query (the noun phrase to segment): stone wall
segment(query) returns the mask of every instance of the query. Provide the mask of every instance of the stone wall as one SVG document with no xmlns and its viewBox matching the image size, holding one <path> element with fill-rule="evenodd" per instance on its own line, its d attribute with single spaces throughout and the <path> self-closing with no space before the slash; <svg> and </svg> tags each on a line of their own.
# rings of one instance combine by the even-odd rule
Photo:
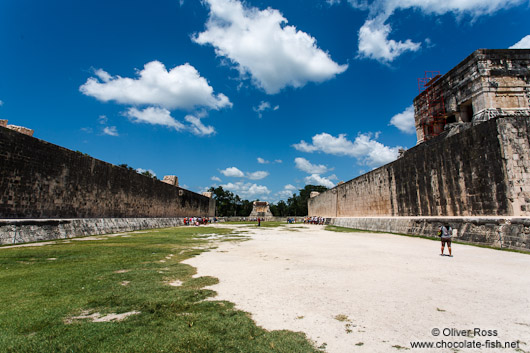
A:
<svg viewBox="0 0 530 353">
<path fill-rule="evenodd" d="M 179 226 L 183 225 L 183 218 L 85 218 L 83 219 L 28 219 L 24 220 L 4 219 L 0 219 L 0 245 L 18 244 L 23 243 L 39 241 L 46 241 L 94 235 L 99 235 L 132 231 L 144 229 L 163 228 Z"/>
<path fill-rule="evenodd" d="M 215 211 L 215 202 L 209 198 L 198 194 L 139 174 L 133 171 L 98 160 L 79 152 L 75 152 L 47 142 L 0 127 L 0 218 L 75 218 L 162 217 L 213 216 Z"/>
<path fill-rule="evenodd" d="M 331 218 L 326 220 L 326 224 L 356 229 L 424 236 L 436 237 L 438 227 L 442 224 L 450 225 L 453 229 L 453 239 L 464 243 L 483 244 L 495 247 L 530 251 L 530 219 L 526 218 L 500 217 L 446 217 L 440 218 L 430 217 L 345 217 L 343 218 Z"/>
<path fill-rule="evenodd" d="M 417 216 L 530 216 L 530 118 L 500 117 L 488 121 L 453 136 L 441 135 L 406 151 L 403 157 L 364 175 L 349 181 L 308 200 L 309 215 L 329 217 Z"/>
</svg>

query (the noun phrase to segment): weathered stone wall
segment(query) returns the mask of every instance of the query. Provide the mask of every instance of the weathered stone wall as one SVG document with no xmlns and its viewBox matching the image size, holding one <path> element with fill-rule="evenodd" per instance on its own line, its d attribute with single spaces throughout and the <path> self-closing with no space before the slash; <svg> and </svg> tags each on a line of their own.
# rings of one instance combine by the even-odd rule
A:
<svg viewBox="0 0 530 353">
<path fill-rule="evenodd" d="M 163 228 L 179 226 L 183 225 L 183 218 L 84 218 L 82 219 L 27 219 L 23 220 L 5 219 L 0 219 L 0 245 L 16 244 L 39 241 L 45 241 L 63 239 L 93 235 L 98 235 L 132 231 L 144 229 Z"/>
<path fill-rule="evenodd" d="M 193 192 L 141 175 L 133 171 L 128 170 L 26 135 L 0 127 L 0 218 L 82 218 L 157 217 L 213 216 L 215 211 L 211 199 Z"/>
<path fill-rule="evenodd" d="M 399 159 L 364 175 L 349 181 L 308 200 L 309 215 L 329 217 L 398 216 L 492 216 L 496 215 L 517 216 L 530 216 L 530 118 L 503 117 L 491 120 L 452 136 L 442 135 L 409 150 Z"/>
<path fill-rule="evenodd" d="M 348 218 L 331 218 L 326 220 L 326 224 L 356 229 L 395 233 L 436 237 L 438 228 L 442 224 L 450 225 L 453 229 L 453 240 L 469 243 L 490 245 L 494 247 L 515 249 L 529 251 L 530 247 L 530 219 L 526 218 L 480 217 L 460 217 L 456 218 L 446 217 L 439 218 L 433 217 L 363 217 Z"/>
</svg>

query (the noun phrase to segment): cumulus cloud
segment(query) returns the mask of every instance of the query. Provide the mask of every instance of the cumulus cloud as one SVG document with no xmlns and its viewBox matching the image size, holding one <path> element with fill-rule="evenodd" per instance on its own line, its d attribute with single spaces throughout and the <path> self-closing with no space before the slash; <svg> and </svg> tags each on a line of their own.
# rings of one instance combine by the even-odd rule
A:
<svg viewBox="0 0 530 353">
<path fill-rule="evenodd" d="M 259 180 L 263 179 L 269 175 L 269 172 L 265 171 L 261 171 L 249 172 L 244 173 L 244 172 L 235 167 L 230 167 L 219 171 L 224 175 L 230 177 L 247 178 L 251 180 Z"/>
<path fill-rule="evenodd" d="M 192 115 L 187 115 L 184 119 L 191 124 L 188 128 L 193 134 L 200 136 L 206 136 L 211 135 L 215 133 L 215 131 L 214 127 L 210 126 L 206 126 L 202 123 L 200 118 Z"/>
<path fill-rule="evenodd" d="M 335 185 L 329 178 L 323 177 L 317 174 L 313 174 L 304 178 L 304 181 L 306 185 L 320 185 L 324 186 L 328 188 L 333 188 Z"/>
<path fill-rule="evenodd" d="M 119 136 L 119 134 L 117 130 L 116 126 L 107 126 L 103 128 L 103 134 L 111 136 Z"/>
<path fill-rule="evenodd" d="M 421 44 L 413 42 L 409 39 L 404 42 L 387 39 L 391 31 L 391 26 L 387 24 L 381 23 L 377 20 L 367 20 L 359 30 L 359 40 L 358 44 L 359 48 L 359 54 L 361 57 L 365 57 L 382 61 L 390 62 L 403 53 L 407 51 L 416 51 L 420 49 Z"/>
<path fill-rule="evenodd" d="M 389 38 L 391 27 L 387 22 L 397 10 L 414 9 L 429 15 L 440 15 L 451 13 L 458 17 L 468 15 L 474 18 L 484 15 L 489 15 L 501 10 L 525 3 L 528 0 L 450 0 L 446 1 L 432 0 L 375 0 L 370 2 L 366 0 L 348 0 L 354 8 L 370 11 L 368 17 L 358 33 L 359 56 L 374 59 L 383 62 L 390 62 L 407 51 L 418 51 L 422 45 L 409 39 L 402 41 L 397 41 Z M 329 3 L 336 3 L 339 1 L 332 1 Z"/>
<path fill-rule="evenodd" d="M 414 106 L 412 104 L 411 106 L 407 107 L 404 111 L 393 116 L 390 121 L 390 125 L 393 125 L 401 131 L 408 134 L 415 134 Z"/>
<path fill-rule="evenodd" d="M 251 180 L 259 180 L 263 179 L 269 175 L 270 174 L 266 171 L 258 171 L 254 172 L 248 172 L 246 173 L 246 177 Z"/>
<path fill-rule="evenodd" d="M 299 157 L 298 157 L 293 161 L 295 161 L 295 165 L 297 169 L 301 170 L 309 174 L 323 174 L 330 170 L 324 165 L 315 165 L 310 163 L 307 159 Z"/>
<path fill-rule="evenodd" d="M 283 190 L 280 191 L 275 194 L 276 197 L 280 199 L 286 199 L 290 197 L 294 194 L 297 189 L 294 185 L 290 184 L 288 184 L 284 186 Z"/>
<path fill-rule="evenodd" d="M 245 199 L 252 199 L 258 196 L 262 196 L 270 194 L 270 190 L 265 186 L 252 183 L 237 182 L 235 183 L 229 183 L 222 185 L 223 189 L 229 190 L 234 193 Z"/>
<path fill-rule="evenodd" d="M 279 159 L 277 159 L 273 162 L 278 163 L 280 163 L 278 164 L 283 163 L 283 161 Z"/>
<path fill-rule="evenodd" d="M 266 164 L 270 163 L 270 162 L 260 157 L 258 157 L 257 160 L 259 164 Z"/>
<path fill-rule="evenodd" d="M 80 87 L 80 91 L 85 95 L 94 97 L 102 102 L 114 101 L 121 104 L 138 105 L 156 105 L 168 109 L 192 109 L 198 107 L 202 107 L 210 109 L 218 109 L 231 106 L 229 99 L 222 93 L 215 95 L 213 89 L 194 67 L 187 63 L 176 67 L 168 71 L 160 61 L 153 61 L 146 64 L 143 69 L 137 72 L 138 78 L 132 78 L 113 76 L 101 69 L 95 71 L 96 77 L 91 77 Z"/>
<path fill-rule="evenodd" d="M 193 40 L 197 43 L 203 45 L 209 44 L 213 46 L 217 55 L 228 58 L 243 78 L 250 75 L 254 84 L 262 89 L 268 94 L 275 94 L 287 86 L 296 87 L 302 87 L 309 82 L 322 82 L 330 79 L 346 70 L 348 65 L 339 65 L 333 61 L 328 53 L 317 47 L 315 38 L 293 26 L 287 25 L 287 21 L 278 10 L 270 8 L 263 10 L 253 7 L 244 6 L 239 0 L 204 0 L 209 5 L 210 11 L 205 31 L 194 36 Z"/>
<path fill-rule="evenodd" d="M 173 128 L 178 131 L 185 130 L 186 126 L 172 117 L 170 111 L 164 108 L 154 107 L 149 107 L 143 110 L 140 110 L 134 107 L 129 109 L 123 114 L 130 118 L 133 122 L 140 123 L 146 123 L 154 125 L 160 125 L 168 127 Z"/>
<path fill-rule="evenodd" d="M 212 176 L 211 179 L 211 180 L 219 182 L 221 182 L 221 179 L 220 178 L 216 176 Z"/>
<path fill-rule="evenodd" d="M 530 49 L 530 35 L 528 35 L 524 37 L 519 41 L 513 45 L 508 48 L 511 49 Z"/>
<path fill-rule="evenodd" d="M 346 134 L 340 134 L 338 138 L 326 133 L 323 133 L 313 136 L 311 145 L 303 140 L 292 146 L 299 151 L 311 153 L 318 152 L 341 156 L 348 156 L 356 158 L 361 164 L 365 164 L 374 167 L 388 163 L 396 159 L 398 155 L 399 146 L 393 147 L 385 146 L 372 138 L 372 134 L 359 134 L 353 142 L 347 139 Z"/>
<path fill-rule="evenodd" d="M 253 110 L 258 113 L 259 118 L 261 119 L 264 111 L 271 110 L 275 111 L 279 109 L 279 105 L 272 107 L 270 103 L 265 101 L 261 101 L 259 105 L 257 107 L 253 107 Z"/>
<path fill-rule="evenodd" d="M 219 170 L 221 171 L 219 172 L 228 177 L 244 177 L 245 175 L 242 171 L 235 167 L 230 167 L 223 170 Z"/>
</svg>

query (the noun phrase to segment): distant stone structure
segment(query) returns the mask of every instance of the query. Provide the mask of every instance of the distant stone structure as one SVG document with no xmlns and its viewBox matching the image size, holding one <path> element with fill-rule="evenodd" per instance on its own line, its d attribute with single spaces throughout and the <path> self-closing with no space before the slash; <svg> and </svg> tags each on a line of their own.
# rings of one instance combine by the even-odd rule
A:
<svg viewBox="0 0 530 353">
<path fill-rule="evenodd" d="M 269 204 L 268 202 L 260 201 L 254 201 L 253 204 L 253 208 L 249 216 L 249 217 L 253 218 L 262 217 L 273 217 L 273 216 L 270 210 Z"/>
<path fill-rule="evenodd" d="M 34 130 L 28 128 L 15 125 L 8 125 L 8 120 L 0 120 L 0 127 L 4 127 L 17 132 L 24 134 L 28 136 L 33 136 L 34 132 Z"/>
<path fill-rule="evenodd" d="M 204 196 L 209 197 L 207 198 L 212 198 L 212 192 L 202 192 L 201 194 Z"/>
<path fill-rule="evenodd" d="M 310 199 L 311 198 L 318 196 L 320 193 L 316 191 L 311 191 L 310 195 Z"/>
<path fill-rule="evenodd" d="M 174 175 L 166 175 L 165 177 L 164 175 L 162 182 L 175 186 L 179 187 L 178 178 L 178 177 Z"/>
<path fill-rule="evenodd" d="M 448 129 L 455 133 L 469 127 L 498 116 L 530 117 L 530 49 L 478 49 L 459 64 L 443 76 L 431 71 L 426 71 L 426 77 L 418 79 L 419 88 L 421 92 L 414 100 L 415 116 L 415 123 L 418 143 L 424 142 Z"/>
</svg>

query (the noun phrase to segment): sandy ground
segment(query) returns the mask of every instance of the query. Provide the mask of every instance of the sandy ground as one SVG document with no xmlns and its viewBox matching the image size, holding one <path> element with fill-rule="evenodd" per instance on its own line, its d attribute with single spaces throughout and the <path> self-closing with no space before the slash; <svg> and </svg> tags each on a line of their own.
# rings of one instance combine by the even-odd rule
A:
<svg viewBox="0 0 530 353">
<path fill-rule="evenodd" d="M 292 225 L 278 228 L 237 227 L 249 231 L 250 240 L 241 242 L 220 242 L 218 248 L 185 261 L 196 268 L 199 276 L 213 276 L 219 278 L 220 284 L 210 287 L 218 293 L 215 299 L 233 301 L 239 309 L 249 312 L 257 324 L 269 330 L 285 329 L 302 332 L 328 352 L 397 352 L 406 350 L 420 352 L 530 352 L 530 255 L 485 249 L 471 246 L 453 244 L 453 258 L 439 256 L 440 249 L 439 242 L 387 234 L 357 233 L 340 233 L 327 231 L 321 226 Z M 411 341 L 477 344 L 487 344 L 487 339 L 491 342 L 521 341 L 518 346 L 520 350 L 483 347 L 479 349 L 464 348 L 452 349 L 411 349 Z M 474 329 L 491 330 L 491 336 L 464 337 L 461 332 Z M 440 336 L 433 336 L 432 329 L 440 329 Z"/>
</svg>

